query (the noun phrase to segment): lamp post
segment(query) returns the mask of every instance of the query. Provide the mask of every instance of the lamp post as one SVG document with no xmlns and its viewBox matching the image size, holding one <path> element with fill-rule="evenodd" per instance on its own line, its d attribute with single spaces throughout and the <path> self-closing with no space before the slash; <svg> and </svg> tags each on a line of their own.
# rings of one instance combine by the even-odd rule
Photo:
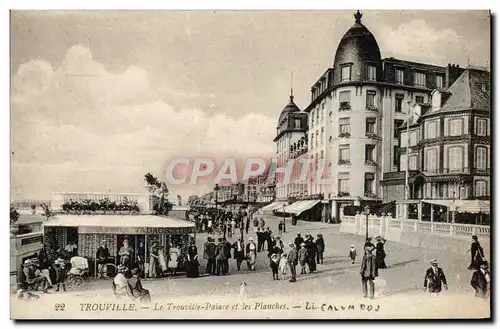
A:
<svg viewBox="0 0 500 329">
<path fill-rule="evenodd" d="M 456 190 L 454 188 L 453 195 L 453 204 L 452 219 L 452 223 L 455 223 L 456 213 L 456 202 L 457 198 L 456 194 Z M 461 199 L 461 191 L 464 191 L 465 194 L 465 185 L 464 187 L 461 183 L 459 186 L 458 200 L 459 199 Z"/>
<path fill-rule="evenodd" d="M 214 190 L 215 194 L 215 200 L 216 214 L 215 216 L 217 221 L 219 219 L 218 204 L 218 193 L 219 189 L 220 189 L 218 184 L 215 184 Z M 226 236 L 226 229 L 224 227 L 224 225 L 221 226 L 224 228 L 224 230 L 223 235 L 225 239 Z"/>
<path fill-rule="evenodd" d="M 286 223 L 285 210 L 286 206 L 284 203 L 282 207 L 283 207 L 283 233 L 286 233 Z"/>
<path fill-rule="evenodd" d="M 365 221 L 366 229 L 365 239 L 368 240 L 369 237 L 368 226 L 369 213 L 370 209 L 368 205 L 367 204 L 364 208 L 364 212 L 366 217 L 366 223 Z"/>
</svg>

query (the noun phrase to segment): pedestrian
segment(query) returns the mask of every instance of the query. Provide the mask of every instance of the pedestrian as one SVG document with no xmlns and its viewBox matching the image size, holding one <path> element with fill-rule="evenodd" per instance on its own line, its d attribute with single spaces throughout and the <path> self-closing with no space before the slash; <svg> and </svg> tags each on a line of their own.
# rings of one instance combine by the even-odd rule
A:
<svg viewBox="0 0 500 329">
<path fill-rule="evenodd" d="M 54 262 L 53 266 L 56 274 L 56 291 L 59 291 L 61 284 L 63 289 L 65 292 L 66 290 L 66 281 L 67 277 L 66 270 L 65 261 L 63 258 L 59 258 Z"/>
<path fill-rule="evenodd" d="M 375 246 L 371 241 L 371 237 L 368 237 L 368 239 L 367 237 L 363 248 L 365 249 L 368 246 L 373 247 L 371 248 L 375 248 Z"/>
<path fill-rule="evenodd" d="M 207 224 L 207 228 L 208 234 L 211 234 L 209 235 L 213 234 L 213 222 L 211 218 L 209 218 Z"/>
<path fill-rule="evenodd" d="M 291 274 L 291 278 L 288 282 L 296 282 L 296 267 L 298 263 L 298 252 L 295 244 L 290 242 L 289 247 L 291 248 L 287 256 L 287 259 L 288 265 L 290 269 Z"/>
<path fill-rule="evenodd" d="M 280 221 L 278 225 L 278 228 L 279 236 L 282 236 L 283 232 L 283 227 L 284 225 L 283 221 Z"/>
<path fill-rule="evenodd" d="M 298 250 L 303 242 L 304 242 L 304 240 L 301 236 L 301 233 L 298 233 L 296 238 L 295 239 L 295 245 L 297 249 Z"/>
<path fill-rule="evenodd" d="M 158 276 L 162 273 L 159 262 L 159 251 L 158 242 L 154 241 L 150 250 L 149 272 L 149 277 L 154 278 Z"/>
<path fill-rule="evenodd" d="M 195 240 L 193 239 L 191 239 L 190 244 L 188 248 L 188 252 L 189 260 L 193 260 L 196 255 L 197 257 L 197 248 L 195 244 Z"/>
<path fill-rule="evenodd" d="M 279 280 L 278 274 L 279 272 L 279 265 L 280 257 L 278 254 L 274 253 L 273 253 L 270 258 L 270 265 L 272 272 L 273 276 L 273 280 Z"/>
<path fill-rule="evenodd" d="M 236 224 L 236 222 L 234 218 L 231 220 L 231 226 L 232 234 L 235 234 Z"/>
<path fill-rule="evenodd" d="M 356 250 L 355 245 L 351 245 L 350 248 L 349 253 L 349 257 L 351 260 L 353 265 L 355 263 L 355 259 L 357 255 L 357 251 Z"/>
<path fill-rule="evenodd" d="M 222 238 L 219 238 L 218 241 L 219 242 L 216 248 L 216 265 L 217 267 L 216 272 L 217 276 L 224 275 L 224 267 L 225 259 L 227 254 L 225 250 L 226 245 Z"/>
<path fill-rule="evenodd" d="M 254 271 L 255 269 L 256 260 L 257 254 L 257 246 L 255 245 L 253 237 L 250 237 L 245 249 L 246 249 L 247 265 L 249 270 Z"/>
<path fill-rule="evenodd" d="M 207 260 L 206 268 L 205 273 L 209 275 L 215 275 L 216 271 L 216 246 L 213 239 L 211 237 L 207 237 L 207 241 L 204 246 L 204 253 L 203 258 Z"/>
<path fill-rule="evenodd" d="M 471 286 L 475 289 L 475 296 L 485 299 L 489 298 L 489 292 L 491 284 L 491 276 L 488 270 L 488 264 L 485 260 L 480 266 L 480 269 L 475 271 L 472 276 L 471 283 L 470 281 Z"/>
<path fill-rule="evenodd" d="M 319 264 L 323 264 L 323 254 L 325 250 L 325 243 L 322 235 L 321 233 L 317 235 L 316 244 L 316 248 L 317 252 L 316 257 L 316 262 Z"/>
<path fill-rule="evenodd" d="M 471 252 L 471 262 L 468 269 L 471 270 L 479 270 L 482 263 L 484 259 L 484 251 L 480 244 L 476 235 L 472 235 L 472 241 L 471 246 L 469 250 L 467 250 Z"/>
<path fill-rule="evenodd" d="M 271 253 L 276 245 L 276 240 L 274 236 L 274 235 L 271 234 L 269 238 L 267 243 L 268 245 L 268 252 Z"/>
<path fill-rule="evenodd" d="M 249 230 L 250 224 L 250 215 L 246 215 L 245 217 L 246 219 L 245 228 L 245 232 L 247 235 Z"/>
<path fill-rule="evenodd" d="M 314 243 L 313 238 L 311 235 L 307 235 L 306 241 L 305 242 L 307 250 L 308 250 L 307 255 L 307 260 L 306 262 L 308 266 L 310 274 L 316 271 L 316 257 L 317 251 L 315 241 Z"/>
<path fill-rule="evenodd" d="M 255 233 L 259 232 L 259 220 L 255 218 L 253 220 L 253 225 L 254 231 Z"/>
<path fill-rule="evenodd" d="M 245 259 L 245 253 L 244 246 L 243 242 L 241 238 L 238 238 L 236 242 L 232 245 L 234 258 L 235 260 L 236 258 L 237 270 L 240 271 L 242 261 Z"/>
<path fill-rule="evenodd" d="M 279 254 L 281 255 L 284 251 L 284 244 L 281 238 L 281 236 L 280 238 L 279 236 L 275 238 L 275 248 L 278 248 L 279 250 Z"/>
<path fill-rule="evenodd" d="M 259 228 L 258 227 L 257 234 L 257 241 L 258 239 L 257 251 L 260 252 L 263 250 L 264 246 L 264 232 Z"/>
<path fill-rule="evenodd" d="M 231 252 L 232 244 L 228 241 L 225 239 L 223 239 L 225 244 L 225 248 L 224 249 L 225 253 L 224 268 L 224 273 L 225 275 L 229 274 L 229 261 L 231 258 Z"/>
<path fill-rule="evenodd" d="M 171 272 L 171 276 L 175 276 L 177 271 L 178 263 L 180 256 L 181 245 L 176 247 L 171 243 L 170 246 L 169 256 L 168 267 L 169 268 Z"/>
<path fill-rule="evenodd" d="M 369 297 L 370 299 L 374 299 L 375 286 L 374 283 L 375 278 L 378 276 L 378 271 L 376 265 L 376 260 L 373 254 L 374 247 L 368 245 L 364 248 L 365 254 L 362 260 L 360 274 L 361 274 L 362 286 L 364 295 L 364 299 L 365 298 Z M 368 283 L 370 288 L 368 292 Z"/>
<path fill-rule="evenodd" d="M 107 277 L 107 268 L 105 264 L 107 263 L 110 256 L 109 250 L 107 246 L 107 241 L 102 239 L 101 243 L 96 252 L 96 263 L 98 266 L 98 278 Z"/>
<path fill-rule="evenodd" d="M 141 302 L 146 303 L 150 303 L 151 301 L 150 291 L 142 287 L 141 281 L 138 274 L 138 269 L 132 269 L 131 273 L 132 277 L 127 280 L 127 292 L 129 296 L 133 299 L 139 299 Z"/>
<path fill-rule="evenodd" d="M 436 259 L 430 260 L 431 267 L 427 269 L 424 282 L 424 291 L 428 291 L 430 293 L 434 293 L 439 294 L 442 290 L 443 286 L 446 291 L 448 289 L 447 285 L 447 281 L 443 270 L 439 266 L 438 268 L 438 263 Z"/>
<path fill-rule="evenodd" d="M 380 269 L 386 269 L 387 267 L 385 260 L 386 254 L 384 249 L 384 245 L 386 241 L 383 237 L 379 236 L 377 237 L 376 252 L 376 256 L 377 268 Z"/>
<path fill-rule="evenodd" d="M 287 266 L 288 268 L 287 259 L 287 255 L 286 253 L 282 253 L 280 258 L 279 267 L 279 272 L 281 276 L 281 280 L 285 280 L 287 275 Z"/>
<path fill-rule="evenodd" d="M 305 243 L 301 243 L 300 247 L 301 247 L 298 251 L 298 260 L 301 266 L 301 273 L 299 274 L 306 274 L 307 253 L 309 251 L 306 249 L 306 245 Z"/>
</svg>

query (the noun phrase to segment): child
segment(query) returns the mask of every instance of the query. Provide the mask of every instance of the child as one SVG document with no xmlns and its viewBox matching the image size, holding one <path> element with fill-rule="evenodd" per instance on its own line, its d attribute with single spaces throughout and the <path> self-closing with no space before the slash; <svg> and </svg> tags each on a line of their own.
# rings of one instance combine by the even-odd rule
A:
<svg viewBox="0 0 500 329">
<path fill-rule="evenodd" d="M 350 247 L 349 254 L 350 259 L 351 257 L 352 263 L 353 265 L 355 262 L 355 260 L 357 253 L 354 245 L 351 245 Z"/>
<path fill-rule="evenodd" d="M 301 247 L 298 252 L 299 264 L 300 262 L 301 268 L 301 273 L 299 274 L 306 274 L 306 270 L 305 267 L 307 259 L 307 251 L 305 242 L 300 244 Z"/>
<path fill-rule="evenodd" d="M 56 291 L 59 291 L 60 287 L 61 283 L 62 284 L 63 290 L 66 291 L 66 277 L 67 279 L 65 264 L 64 259 L 60 258 L 59 258 L 54 262 L 53 266 L 56 274 Z"/>
<path fill-rule="evenodd" d="M 270 266 L 272 270 L 273 278 L 273 280 L 279 280 L 278 273 L 278 268 L 280 260 L 279 255 L 275 253 L 273 253 L 270 258 Z"/>
<path fill-rule="evenodd" d="M 284 280 L 286 279 L 287 271 L 287 254 L 283 253 L 281 256 L 280 262 L 279 263 L 279 267 L 281 275 L 281 279 Z"/>
</svg>

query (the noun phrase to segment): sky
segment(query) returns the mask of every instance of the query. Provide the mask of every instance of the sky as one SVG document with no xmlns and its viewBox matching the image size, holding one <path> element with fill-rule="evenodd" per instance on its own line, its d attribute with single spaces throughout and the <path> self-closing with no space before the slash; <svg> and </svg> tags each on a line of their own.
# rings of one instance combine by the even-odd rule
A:
<svg viewBox="0 0 500 329">
<path fill-rule="evenodd" d="M 50 199 L 52 192 L 145 192 L 143 177 L 148 171 L 161 178 L 170 160 L 177 157 L 209 157 L 219 161 L 227 157 L 242 159 L 253 157 L 270 158 L 274 149 L 273 141 L 280 112 L 287 103 L 292 85 L 296 103 L 302 109 L 308 105 L 311 85 L 331 66 L 339 40 L 354 23 L 352 11 L 35 11 L 12 11 L 11 16 L 11 107 L 10 112 L 11 140 L 11 199 Z M 489 12 L 482 11 L 363 11 L 362 23 L 375 35 L 383 56 L 440 65 L 452 64 L 490 66 L 490 29 Z M 170 186 L 172 196 L 179 194 L 185 199 L 192 194 L 201 194 L 213 189 L 209 183 Z"/>
</svg>

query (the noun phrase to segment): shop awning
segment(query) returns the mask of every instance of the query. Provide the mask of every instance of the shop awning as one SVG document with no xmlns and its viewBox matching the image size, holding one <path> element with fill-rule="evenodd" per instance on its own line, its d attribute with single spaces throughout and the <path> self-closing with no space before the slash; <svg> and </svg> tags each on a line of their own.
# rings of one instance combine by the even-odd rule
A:
<svg viewBox="0 0 500 329">
<path fill-rule="evenodd" d="M 285 208 L 285 212 L 290 214 L 299 215 L 303 212 L 310 209 L 314 206 L 320 202 L 320 200 L 301 200 L 303 201 L 298 201 L 290 205 Z"/>
<path fill-rule="evenodd" d="M 454 211 L 462 213 L 466 212 L 471 213 L 481 213 L 490 214 L 490 201 L 484 200 L 421 200 L 427 203 L 439 205 L 447 207 L 452 211 Z"/>
<path fill-rule="evenodd" d="M 104 234 L 187 234 L 196 232 L 195 224 L 189 221 L 176 219 L 171 217 L 148 215 L 57 215 L 56 217 L 44 223 L 42 227 L 78 227 L 78 233 L 87 234 L 97 233 Z"/>
<path fill-rule="evenodd" d="M 277 209 L 280 208 L 288 202 L 284 201 L 282 202 L 274 202 L 261 208 L 260 210 L 265 211 L 272 211 Z"/>
</svg>

